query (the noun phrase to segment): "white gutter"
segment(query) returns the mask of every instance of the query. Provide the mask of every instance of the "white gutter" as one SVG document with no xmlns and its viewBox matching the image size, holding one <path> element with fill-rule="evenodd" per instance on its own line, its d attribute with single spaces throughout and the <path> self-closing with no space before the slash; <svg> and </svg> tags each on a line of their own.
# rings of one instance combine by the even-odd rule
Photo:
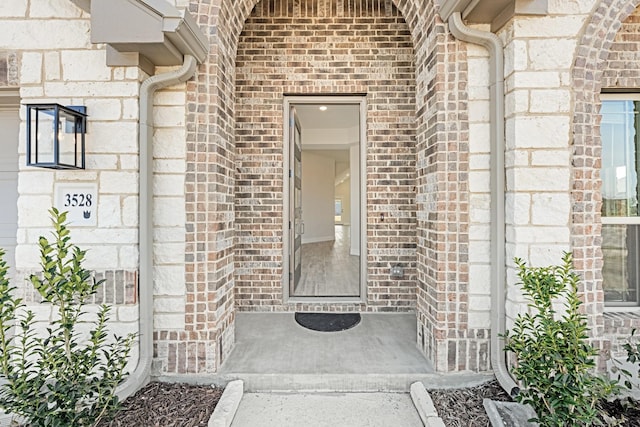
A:
<svg viewBox="0 0 640 427">
<path fill-rule="evenodd" d="M 139 356 L 138 363 L 135 369 L 117 389 L 117 395 L 122 400 L 131 395 L 149 382 L 153 353 L 153 144 L 153 96 L 156 91 L 163 88 L 185 82 L 195 74 L 197 63 L 196 59 L 190 55 L 185 55 L 183 64 L 180 69 L 162 74 L 152 76 L 143 81 L 140 88 L 139 107 L 140 115 L 139 134 L 140 160 L 139 197 L 139 235 L 140 257 L 139 288 Z"/>
<path fill-rule="evenodd" d="M 460 12 L 453 12 L 448 19 L 450 31 L 457 39 L 486 47 L 490 55 L 490 120 L 491 154 L 490 186 L 491 190 L 491 295 L 491 364 L 497 379 L 504 390 L 513 396 L 520 390 L 507 369 L 503 340 L 499 337 L 506 332 L 506 312 L 505 307 L 506 299 L 505 226 L 505 111 L 504 88 L 504 45 L 496 34 L 467 27 L 464 23 Z"/>
</svg>

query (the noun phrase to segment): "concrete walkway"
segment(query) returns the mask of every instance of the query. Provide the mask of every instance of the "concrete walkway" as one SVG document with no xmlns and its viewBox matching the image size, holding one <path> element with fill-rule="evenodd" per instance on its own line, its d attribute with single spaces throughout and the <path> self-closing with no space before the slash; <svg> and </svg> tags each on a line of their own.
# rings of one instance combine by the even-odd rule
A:
<svg viewBox="0 0 640 427">
<path fill-rule="evenodd" d="M 293 313 L 236 313 L 236 346 L 222 366 L 216 379 L 221 385 L 236 379 L 243 385 L 235 403 L 224 408 L 226 421 L 214 426 L 235 427 L 379 427 L 397 426 L 402 427 L 443 427 L 442 420 L 414 400 L 408 392 L 416 382 L 432 387 L 456 387 L 477 385 L 489 379 L 488 374 L 438 374 L 418 349 L 416 343 L 416 315 L 412 313 L 363 313 L 361 324 L 343 332 L 325 333 L 307 330 L 295 322 Z"/>
<path fill-rule="evenodd" d="M 415 346 L 416 326 L 415 314 L 363 314 L 361 323 L 347 331 L 327 333 L 313 331 L 303 328 L 295 322 L 293 313 L 238 313 L 236 317 L 236 346 L 218 373 L 223 378 L 244 380 L 246 390 L 251 392 L 272 391 L 342 392 L 407 391 L 410 384 L 422 375 L 433 375 L 433 368 Z"/>
<path fill-rule="evenodd" d="M 433 367 L 420 352 L 416 345 L 416 316 L 412 313 L 377 314 L 363 313 L 361 322 L 353 328 L 345 331 L 328 333 L 309 330 L 302 327 L 295 322 L 293 313 L 237 313 L 236 318 L 236 346 L 219 371 L 225 373 L 314 374 L 400 374 L 433 373 Z"/>
<path fill-rule="evenodd" d="M 423 424 L 408 393 L 309 393 L 295 394 L 273 393 L 246 393 L 243 397 L 231 427 L 298 427 L 302 426 L 325 427 L 387 427 L 391 426 L 406 427 L 422 427 Z"/>
</svg>

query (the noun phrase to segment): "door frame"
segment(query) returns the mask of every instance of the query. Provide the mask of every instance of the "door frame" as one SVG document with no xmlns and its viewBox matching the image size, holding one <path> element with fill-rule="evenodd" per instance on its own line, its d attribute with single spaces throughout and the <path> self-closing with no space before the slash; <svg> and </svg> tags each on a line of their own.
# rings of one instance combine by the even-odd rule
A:
<svg viewBox="0 0 640 427">
<path fill-rule="evenodd" d="M 283 121 L 283 219 L 282 227 L 283 233 L 283 260 L 282 283 L 284 303 L 366 303 L 367 297 L 367 209 L 367 196 L 366 192 L 367 184 L 367 164 L 366 160 L 367 148 L 367 111 L 366 96 L 360 95 L 346 96 L 313 96 L 292 95 L 284 96 Z M 360 214 L 360 295 L 356 297 L 342 297 L 292 296 L 290 292 L 290 241 L 291 235 L 288 224 L 291 219 L 290 206 L 291 201 L 290 190 L 290 171 L 292 166 L 290 160 L 290 111 L 292 106 L 301 104 L 354 104 L 359 105 L 360 115 L 360 138 L 359 142 Z"/>
</svg>

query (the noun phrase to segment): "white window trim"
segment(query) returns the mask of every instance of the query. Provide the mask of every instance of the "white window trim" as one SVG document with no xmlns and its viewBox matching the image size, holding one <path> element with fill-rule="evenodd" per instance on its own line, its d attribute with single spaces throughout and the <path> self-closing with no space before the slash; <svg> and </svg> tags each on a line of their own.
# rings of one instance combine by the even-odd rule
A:
<svg viewBox="0 0 640 427">
<path fill-rule="evenodd" d="M 622 101 L 628 100 L 635 101 L 640 101 L 640 93 L 630 92 L 609 92 L 605 93 L 600 93 L 600 101 L 608 100 L 607 101 L 611 100 L 613 101 L 617 100 Z"/>
<path fill-rule="evenodd" d="M 604 301 L 604 312 L 636 312 L 640 310 L 640 297 L 638 301 L 628 303 L 612 301 Z M 640 92 L 604 92 L 600 94 L 600 101 L 640 101 Z M 608 216 L 601 216 L 601 221 L 602 225 L 640 225 L 640 216 L 620 216 L 616 217 Z"/>
<path fill-rule="evenodd" d="M 619 216 L 615 217 L 611 216 L 601 216 L 602 224 L 607 225 L 640 225 L 640 216 L 635 216 L 631 217 L 625 216 Z"/>
</svg>

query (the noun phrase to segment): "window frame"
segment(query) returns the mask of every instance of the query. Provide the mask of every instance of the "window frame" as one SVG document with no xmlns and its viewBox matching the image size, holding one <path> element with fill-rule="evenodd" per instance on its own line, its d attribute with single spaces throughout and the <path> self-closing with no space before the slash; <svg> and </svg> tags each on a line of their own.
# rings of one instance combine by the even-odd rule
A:
<svg viewBox="0 0 640 427">
<path fill-rule="evenodd" d="M 637 300 L 632 302 L 614 301 L 608 301 L 604 300 L 605 309 L 614 310 L 635 310 L 640 309 L 640 280 L 635 284 L 637 290 L 636 295 L 638 295 Z M 602 92 L 600 95 L 600 101 L 601 105 L 605 101 L 635 101 L 640 102 L 640 92 Z M 607 216 L 601 215 L 601 225 L 640 225 L 640 215 L 636 216 Z M 639 180 L 640 178 L 640 167 L 637 171 Z M 601 107 L 599 113 L 602 121 L 602 111 Z M 602 167 L 600 167 L 601 175 L 600 179 L 603 181 L 602 176 Z M 603 283 L 603 293 L 604 291 L 604 281 Z M 599 137 L 602 138 L 601 132 Z M 600 143 L 602 146 L 602 139 Z M 603 260 L 604 262 L 604 253 Z"/>
</svg>

